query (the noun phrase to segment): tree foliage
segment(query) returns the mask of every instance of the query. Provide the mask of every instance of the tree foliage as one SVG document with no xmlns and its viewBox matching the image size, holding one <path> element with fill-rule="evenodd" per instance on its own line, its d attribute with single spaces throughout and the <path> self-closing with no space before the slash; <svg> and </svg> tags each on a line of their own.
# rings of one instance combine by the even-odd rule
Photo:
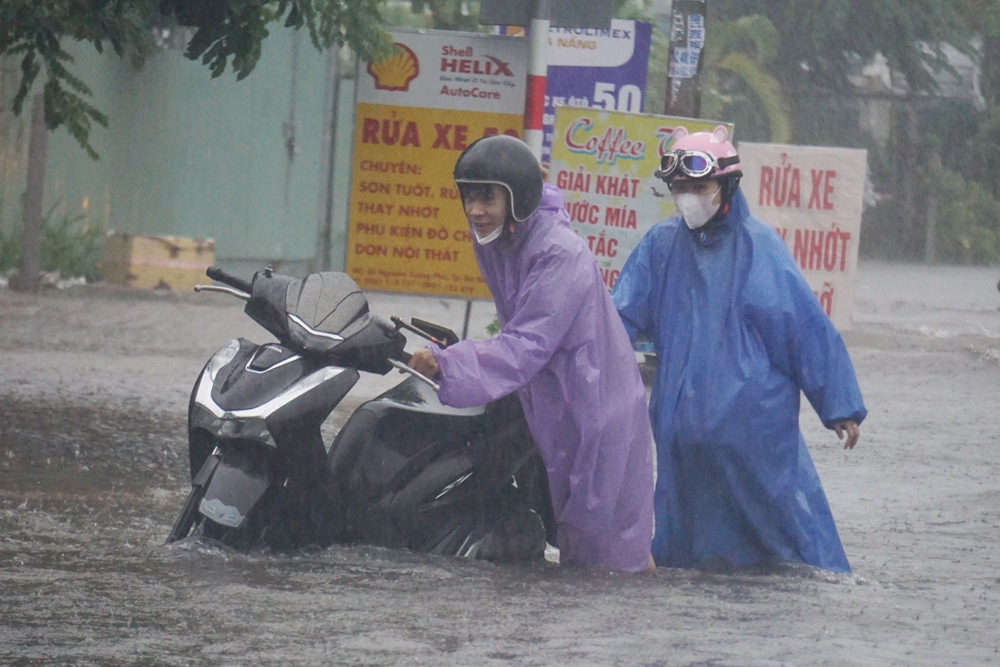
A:
<svg viewBox="0 0 1000 667">
<path fill-rule="evenodd" d="M 937 88 L 932 72 L 950 69 L 941 45 L 949 44 L 968 54 L 975 51 L 966 17 L 956 11 L 953 0 L 825 0 L 821 2 L 802 0 L 711 0 L 708 4 L 712 20 L 732 20 L 741 16 L 756 15 L 764 16 L 773 24 L 781 38 L 774 64 L 774 72 L 787 90 L 814 87 L 843 90 L 850 88 L 849 75 L 858 62 L 868 62 L 878 53 L 883 54 L 891 68 L 902 76 L 913 90 L 932 92 Z"/>
<path fill-rule="evenodd" d="M 713 23 L 734 21 L 744 16 L 765 16 L 778 31 L 778 50 L 766 68 L 780 83 L 794 123 L 794 143 L 866 147 L 869 155 L 869 174 L 878 204 L 866 210 L 861 252 L 903 260 L 990 261 L 1000 260 L 1000 226 L 996 222 L 1000 204 L 1000 179 L 996 175 L 996 113 L 988 111 L 1000 102 L 1000 0 L 825 0 L 821 3 L 798 0 L 709 0 L 709 39 Z M 948 45 L 970 56 L 981 69 L 981 100 L 968 89 L 963 97 L 947 98 L 938 95 L 942 73 L 956 74 L 947 58 Z M 857 90 L 853 84 L 862 67 L 872 62 L 878 53 L 893 73 L 892 90 Z M 885 108 L 888 133 L 877 137 L 866 135 L 861 123 L 862 113 Z"/>
<path fill-rule="evenodd" d="M 945 261 L 963 264 L 976 264 L 995 263 L 1000 257 L 1000 234 L 996 222 L 1000 217 L 1000 202 L 980 183 L 965 179 L 954 171 L 943 169 L 934 174 L 933 180 L 928 184 L 939 201 L 939 222 L 936 231 L 936 239 L 938 258 Z"/>
<path fill-rule="evenodd" d="M 449 30 L 477 31 L 483 29 L 479 22 L 479 2 L 464 0 L 410 0 L 410 6 L 413 14 L 422 14 L 426 12 L 429 16 L 429 27 L 436 29 Z M 612 0 L 612 12 L 615 17 L 648 20 L 645 10 L 647 2 L 643 0 Z"/>
<path fill-rule="evenodd" d="M 74 59 L 63 47 L 64 40 L 89 42 L 99 52 L 104 52 L 106 43 L 121 57 L 129 45 L 141 51 L 149 46 L 149 33 L 145 29 L 145 20 L 151 5 L 149 0 L 134 2 L 89 2 L 85 0 L 51 1 L 25 0 L 5 0 L 0 7 L 0 55 L 20 58 L 20 84 L 12 103 L 14 114 L 20 114 L 33 84 L 44 68 L 46 73 L 43 95 L 46 125 L 50 128 L 65 126 L 70 133 L 93 158 L 97 155 L 88 141 L 92 123 L 107 126 L 107 116 L 87 101 L 91 91 L 83 81 L 70 71 Z"/>
<path fill-rule="evenodd" d="M 792 133 L 790 118 L 780 83 L 769 73 L 768 68 L 778 53 L 779 36 L 773 25 L 763 16 L 749 16 L 730 21 L 709 24 L 706 43 L 702 111 L 707 118 L 725 118 L 733 121 L 743 137 L 756 138 L 779 143 L 789 143 Z"/>
<path fill-rule="evenodd" d="M 213 77 L 221 76 L 230 65 L 239 80 L 249 75 L 260 57 L 262 44 L 273 24 L 292 29 L 307 29 L 314 45 L 319 49 L 346 44 L 364 58 L 376 57 L 388 48 L 388 40 L 380 28 L 379 0 L 4 0 L 0 5 L 0 56 L 20 58 L 20 83 L 13 101 L 13 111 L 19 115 L 36 80 L 45 70 L 45 81 L 42 94 L 47 128 L 65 127 L 92 157 L 98 157 L 89 140 L 93 122 L 107 127 L 107 116 L 88 101 L 92 91 L 72 72 L 73 58 L 64 46 L 71 42 L 88 42 L 101 54 L 108 45 L 120 58 L 128 53 L 147 54 L 152 46 L 151 24 L 166 17 L 192 30 L 185 55 L 208 66 Z"/>
<path fill-rule="evenodd" d="M 389 47 L 380 26 L 379 0 L 162 0 L 158 5 L 161 13 L 174 16 L 179 24 L 195 29 L 185 53 L 188 58 L 199 59 L 211 69 L 213 77 L 221 75 L 230 63 L 239 80 L 252 71 L 260 57 L 262 42 L 269 34 L 268 26 L 277 22 L 286 28 L 307 29 L 316 49 L 347 45 L 366 60 L 383 52 Z"/>
<path fill-rule="evenodd" d="M 462 0 L 410 0 L 411 10 L 415 14 L 429 13 L 429 22 L 431 28 L 446 30 L 452 30 L 475 31 L 479 29 L 478 18 L 478 10 L 470 12 L 467 3 Z"/>
</svg>

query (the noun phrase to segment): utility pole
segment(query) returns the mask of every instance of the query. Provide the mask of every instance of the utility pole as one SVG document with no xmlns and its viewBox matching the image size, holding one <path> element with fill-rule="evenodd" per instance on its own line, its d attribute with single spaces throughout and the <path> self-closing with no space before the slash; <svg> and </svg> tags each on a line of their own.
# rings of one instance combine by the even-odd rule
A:
<svg viewBox="0 0 1000 667">
<path fill-rule="evenodd" d="M 551 9 L 549 0 L 536 0 L 534 14 L 531 18 L 529 33 L 530 44 L 529 51 L 528 76 L 524 123 L 524 140 L 538 159 L 542 157 L 544 138 L 544 114 L 548 61 L 548 45 Z"/>
<path fill-rule="evenodd" d="M 27 170 L 27 185 L 24 203 L 20 269 L 16 286 L 19 291 L 36 292 L 41 271 L 40 261 L 43 220 L 43 202 L 48 132 L 44 116 L 44 102 L 41 94 L 36 94 L 32 103 L 32 115 Z"/>
<path fill-rule="evenodd" d="M 706 18 L 707 0 L 672 0 L 669 35 L 670 47 L 664 113 L 668 115 L 699 118 L 701 110 L 701 75 L 707 24 Z"/>
<path fill-rule="evenodd" d="M 525 141 L 537 157 L 541 157 L 543 141 L 543 116 L 548 60 L 548 39 L 550 27 L 589 28 L 608 28 L 612 17 L 612 0 L 483 0 L 480 5 L 480 24 L 530 26 L 529 35 L 530 40 L 527 94 L 524 122 Z"/>
</svg>

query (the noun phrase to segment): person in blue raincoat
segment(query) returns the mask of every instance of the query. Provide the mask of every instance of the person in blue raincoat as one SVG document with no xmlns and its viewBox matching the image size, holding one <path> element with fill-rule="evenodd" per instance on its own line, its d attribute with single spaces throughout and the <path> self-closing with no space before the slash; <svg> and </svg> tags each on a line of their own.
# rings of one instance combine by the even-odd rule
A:
<svg viewBox="0 0 1000 667">
<path fill-rule="evenodd" d="M 804 393 L 822 421 L 853 449 L 866 411 L 847 349 L 775 230 L 751 214 L 738 184 L 741 175 L 738 154 L 721 125 L 712 132 L 688 133 L 684 127 L 675 128 L 673 149 L 663 155 L 656 176 L 668 183 L 679 214 L 651 227 L 630 255 L 611 293 L 631 337 L 649 336 L 659 359 L 650 399 L 650 410 L 657 450 L 653 555 L 658 566 L 715 570 L 803 563 L 838 573 L 850 570 L 827 500 L 799 428 L 800 392 Z"/>
<path fill-rule="evenodd" d="M 544 181 L 538 161 L 522 141 L 505 135 L 493 135 L 472 143 L 455 162 L 454 175 L 474 239 L 475 254 L 483 277 L 492 293 L 500 325 L 500 335 L 486 340 L 464 340 L 445 349 L 430 347 L 416 351 L 408 365 L 428 376 L 439 378 L 441 402 L 456 407 L 477 406 L 518 391 L 527 421 L 545 463 L 556 522 L 560 563 L 623 571 L 648 570 L 652 530 L 653 448 L 645 391 L 627 334 L 587 246 L 570 227 L 561 192 Z"/>
</svg>

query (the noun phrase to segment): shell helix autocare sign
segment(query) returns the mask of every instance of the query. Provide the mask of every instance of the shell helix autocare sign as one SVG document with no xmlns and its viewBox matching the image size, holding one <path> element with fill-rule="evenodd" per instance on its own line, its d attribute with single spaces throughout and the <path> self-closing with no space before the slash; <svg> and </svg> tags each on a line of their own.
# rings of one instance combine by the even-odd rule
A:
<svg viewBox="0 0 1000 667">
<path fill-rule="evenodd" d="M 380 62 L 362 64 L 359 70 L 346 265 L 347 272 L 365 289 L 484 299 L 490 295 L 480 276 L 474 256 L 468 224 L 451 174 L 460 152 L 477 139 L 490 134 L 522 135 L 526 88 L 528 41 L 514 37 L 442 31 L 391 31 L 395 51 Z"/>
</svg>

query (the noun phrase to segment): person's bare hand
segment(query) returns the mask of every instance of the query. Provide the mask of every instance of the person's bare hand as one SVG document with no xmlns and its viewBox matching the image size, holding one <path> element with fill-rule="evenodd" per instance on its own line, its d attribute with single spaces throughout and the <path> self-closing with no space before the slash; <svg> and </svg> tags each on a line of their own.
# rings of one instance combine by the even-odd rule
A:
<svg viewBox="0 0 1000 667">
<path fill-rule="evenodd" d="M 408 367 L 420 373 L 426 377 L 433 379 L 437 377 L 440 372 L 440 368 L 431 351 L 426 348 L 422 348 L 413 353 L 408 363 Z"/>
<path fill-rule="evenodd" d="M 844 449 L 853 449 L 859 438 L 859 425 L 853 420 L 843 420 L 834 424 L 833 428 L 839 439 L 844 440 L 846 434 L 846 439 L 844 445 Z"/>
</svg>

